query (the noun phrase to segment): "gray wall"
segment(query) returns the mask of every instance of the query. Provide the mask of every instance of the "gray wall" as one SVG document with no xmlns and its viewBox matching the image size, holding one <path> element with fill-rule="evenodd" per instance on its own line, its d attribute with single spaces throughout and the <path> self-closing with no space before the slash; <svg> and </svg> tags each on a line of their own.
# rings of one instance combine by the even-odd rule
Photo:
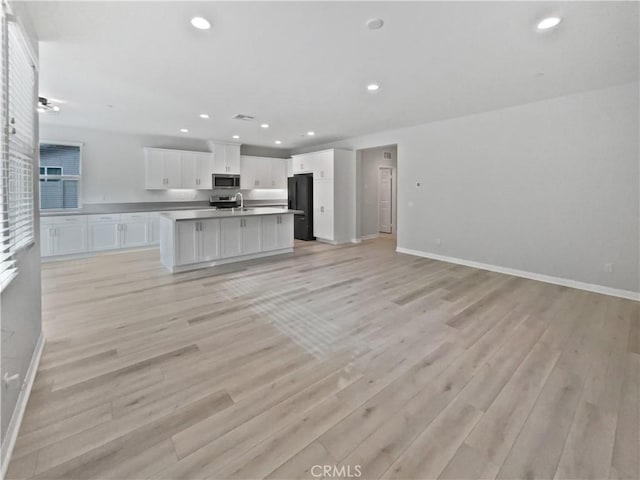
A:
<svg viewBox="0 0 640 480">
<path fill-rule="evenodd" d="M 42 329 L 41 308 L 41 296 L 39 228 L 39 214 L 36 209 L 35 230 L 35 243 L 20 252 L 17 258 L 18 275 L 0 295 L 0 310 L 1 340 L 2 344 L 0 378 L 7 372 L 11 375 L 18 373 L 22 382 L 26 374 Z M 2 385 L 1 420 L 1 440 L 4 445 L 7 428 L 15 409 L 18 396 L 20 392 L 15 388 L 7 388 Z M 34 174 L 34 204 L 37 205 L 38 177 Z M 20 11 L 21 5 L 14 5 L 17 17 L 21 19 Z M 30 35 L 35 52 L 38 45 L 32 39 L 36 37 Z M 36 157 L 34 172 L 38 171 Z M 36 124 L 35 134 L 37 139 L 38 132 Z M 27 25 L 27 32 L 31 32 Z"/>
<path fill-rule="evenodd" d="M 330 147 L 358 149 L 394 144 L 398 145 L 398 246 L 405 248 L 636 292 L 640 291 L 639 252 L 640 239 L 639 144 L 639 83 L 634 83 L 575 94 L 475 115 L 358 137 L 305 150 L 310 151 Z M 604 272 L 604 263 L 614 263 L 614 272 Z"/>
<path fill-rule="evenodd" d="M 379 198 L 378 186 L 379 182 L 379 167 L 384 166 L 388 166 L 396 169 L 397 165 L 397 148 L 394 146 L 385 147 L 362 150 L 361 155 L 362 162 L 359 179 L 361 194 L 361 235 L 364 236 L 374 235 L 379 233 L 379 210 L 378 206 Z M 392 186 L 393 193 L 392 208 L 392 215 L 393 233 L 397 232 L 397 170 L 394 170 Z M 388 159 L 384 158 L 385 151 L 391 153 L 392 158 Z"/>
</svg>

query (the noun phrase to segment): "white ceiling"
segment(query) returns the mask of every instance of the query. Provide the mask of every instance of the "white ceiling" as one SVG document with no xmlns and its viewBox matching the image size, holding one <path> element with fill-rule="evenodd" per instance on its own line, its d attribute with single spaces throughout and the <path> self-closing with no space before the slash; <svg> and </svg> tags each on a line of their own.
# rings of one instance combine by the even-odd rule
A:
<svg viewBox="0 0 640 480">
<path fill-rule="evenodd" d="M 639 80 L 639 51 L 638 2 L 424 2 L 330 2 L 232 3 L 196 2 L 32 2 L 26 7 L 40 42 L 40 95 L 66 100 L 59 115 L 42 115 L 43 122 L 120 131 L 232 141 L 232 134 L 240 134 L 242 143 L 273 147 L 276 139 L 282 140 L 282 148 L 296 148 L 362 134 L 475 113 L 566 94 Z M 556 29 L 542 33 L 535 30 L 536 21 L 553 13 L 565 19 Z M 188 21 L 195 15 L 205 16 L 214 25 L 207 32 L 194 29 Z M 376 32 L 366 28 L 365 21 L 373 16 L 384 19 L 384 27 Z M 236 113 L 254 115 L 255 121 L 248 123 L 230 119 Z M 367 92 L 367 83 L 380 83 L 379 92 Z M 310 129 L 318 134 L 313 138 L 301 136 Z M 210 120 L 199 119 L 199 113 L 209 113 Z M 262 121 L 272 126 L 267 130 L 259 128 Z M 189 128 L 189 134 L 179 134 L 180 128 Z"/>
</svg>

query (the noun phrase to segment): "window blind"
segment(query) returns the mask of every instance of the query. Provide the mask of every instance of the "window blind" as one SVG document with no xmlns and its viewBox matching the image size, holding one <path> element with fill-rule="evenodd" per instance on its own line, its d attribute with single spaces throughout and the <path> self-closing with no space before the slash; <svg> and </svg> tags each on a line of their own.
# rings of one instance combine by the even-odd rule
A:
<svg viewBox="0 0 640 480">
<path fill-rule="evenodd" d="M 18 25 L 8 21 L 3 10 L 2 25 L 2 108 L 3 114 L 1 199 L 2 227 L 0 257 L 0 288 L 4 288 L 16 273 L 15 264 L 15 252 L 34 241 L 34 210 L 33 167 L 35 155 L 35 140 L 34 136 L 35 116 L 35 69 Z"/>
<path fill-rule="evenodd" d="M 1 53 L 0 66 L 1 74 L 0 83 L 2 93 L 0 99 L 0 112 L 2 128 L 1 143 L 0 186 L 0 291 L 7 285 L 16 273 L 15 265 L 10 248 L 10 239 L 8 217 L 8 173 L 9 165 L 8 161 L 7 120 L 7 98 L 8 94 L 7 83 L 7 60 L 8 56 L 7 41 L 8 37 L 5 7 L 4 2 L 0 11 L 0 49 Z"/>
</svg>

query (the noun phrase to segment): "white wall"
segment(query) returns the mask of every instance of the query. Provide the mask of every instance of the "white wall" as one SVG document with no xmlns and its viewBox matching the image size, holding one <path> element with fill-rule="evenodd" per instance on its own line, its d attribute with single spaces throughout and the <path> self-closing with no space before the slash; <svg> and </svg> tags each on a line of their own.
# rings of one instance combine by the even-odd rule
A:
<svg viewBox="0 0 640 480">
<path fill-rule="evenodd" d="M 11 441 L 17 435 L 18 419 L 25 404 L 27 393 L 25 380 L 31 364 L 37 356 L 37 348 L 42 331 L 40 242 L 39 233 L 39 213 L 36 209 L 34 223 L 34 243 L 20 251 L 16 256 L 16 266 L 18 274 L 0 295 L 1 354 L 0 365 L 0 376 L 18 374 L 21 388 L 0 386 L 1 410 L 0 444 L 2 445 L 2 457 L 0 465 L 4 471 Z M 29 24 L 24 22 L 27 16 L 23 14 L 24 5 L 18 2 L 11 5 L 18 20 L 23 27 L 35 53 L 38 53 L 38 45 L 32 29 Z M 34 202 L 37 198 L 38 179 L 34 176 Z M 37 139 L 38 133 L 36 124 L 34 135 Z M 34 87 L 34 93 L 38 92 L 37 83 Z M 36 156 L 34 163 L 39 162 Z M 34 171 L 38 171 L 34 164 Z"/>
<path fill-rule="evenodd" d="M 397 148 L 394 146 L 385 147 L 362 150 L 361 157 L 362 162 L 359 177 L 359 183 L 361 198 L 361 236 L 367 236 L 379 234 L 379 168 L 385 166 L 391 167 L 396 169 L 397 165 Z M 393 233 L 397 233 L 397 170 L 394 170 L 394 174 L 392 184 L 393 195 L 392 200 L 392 229 Z M 384 152 L 389 152 L 392 158 L 388 159 L 384 157 Z"/>
<path fill-rule="evenodd" d="M 639 86 L 637 82 L 449 120 L 358 137 L 335 143 L 332 147 L 358 149 L 394 144 L 398 145 L 398 247 L 635 292 L 640 291 L 639 252 L 640 239 L 639 144 Z M 614 263 L 614 272 L 604 272 L 604 263 Z M 306 151 L 329 147 L 321 146 Z"/>
<path fill-rule="evenodd" d="M 104 203 L 203 200 L 207 200 L 210 192 L 206 191 L 179 190 L 167 191 L 145 190 L 144 159 L 144 147 L 170 148 L 201 151 L 210 151 L 206 141 L 194 139 L 124 134 L 120 133 L 53 125 L 43 123 L 40 127 L 40 141 L 83 142 L 82 175 L 82 191 L 83 203 Z"/>
<path fill-rule="evenodd" d="M 47 124 L 42 123 L 40 127 L 40 137 L 42 141 L 50 141 L 79 142 L 83 143 L 82 173 L 82 203 L 109 203 L 187 201 L 207 200 L 212 191 L 178 190 L 167 191 L 157 190 L 144 190 L 144 147 L 172 148 L 199 151 L 210 151 L 207 141 L 187 138 L 124 134 L 122 133 Z M 248 152 L 257 156 L 287 157 L 289 153 L 285 150 L 247 146 L 242 146 L 242 153 Z M 286 191 L 261 191 L 245 191 L 246 199 L 286 199 Z M 223 194 L 230 193 L 224 190 Z"/>
</svg>

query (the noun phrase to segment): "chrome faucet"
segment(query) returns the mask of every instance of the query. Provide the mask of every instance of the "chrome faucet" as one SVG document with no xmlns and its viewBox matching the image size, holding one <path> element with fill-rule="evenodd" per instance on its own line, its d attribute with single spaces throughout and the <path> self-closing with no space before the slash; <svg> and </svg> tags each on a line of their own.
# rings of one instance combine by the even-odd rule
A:
<svg viewBox="0 0 640 480">
<path fill-rule="evenodd" d="M 240 209 L 242 210 L 244 209 L 244 205 L 243 196 L 241 193 L 242 192 L 237 192 L 234 197 L 234 201 L 238 202 L 238 195 L 240 198 Z"/>
</svg>

